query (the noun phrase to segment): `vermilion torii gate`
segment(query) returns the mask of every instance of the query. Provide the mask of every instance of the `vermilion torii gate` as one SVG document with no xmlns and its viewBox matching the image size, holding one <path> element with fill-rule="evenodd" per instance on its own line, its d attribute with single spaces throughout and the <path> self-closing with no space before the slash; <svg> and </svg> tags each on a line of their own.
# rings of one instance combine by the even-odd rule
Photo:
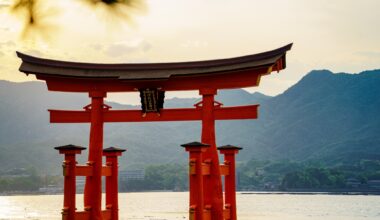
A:
<svg viewBox="0 0 380 220">
<path fill-rule="evenodd" d="M 224 107 L 214 99 L 218 89 L 228 89 L 258 86 L 261 76 L 275 71 L 279 71 L 285 68 L 286 52 L 291 49 L 292 43 L 278 49 L 258 54 L 226 59 L 204 61 L 169 63 L 121 64 L 100 64 L 69 62 L 38 58 L 17 52 L 18 57 L 23 60 L 19 71 L 36 75 L 37 79 L 46 81 L 49 91 L 74 92 L 88 93 L 92 102 L 82 110 L 73 111 L 59 110 L 50 110 L 50 123 L 90 123 L 89 153 L 87 166 L 77 166 L 72 172 L 86 176 L 84 199 L 85 212 L 75 212 L 75 198 L 73 207 L 65 207 L 70 219 L 89 219 L 93 220 L 110 219 L 117 219 L 117 215 L 104 214 L 101 209 L 101 176 L 117 175 L 102 165 L 102 154 L 121 156 L 120 149 L 108 149 L 103 152 L 103 123 L 118 122 L 150 122 L 173 121 L 202 121 L 201 143 L 199 143 L 201 151 L 195 150 L 193 145 L 184 145 L 189 152 L 205 152 L 200 155 L 201 163 L 208 165 L 208 174 L 197 180 L 202 184 L 190 190 L 190 204 L 197 204 L 194 200 L 201 201 L 198 205 L 190 207 L 191 212 L 196 212 L 190 217 L 197 220 L 206 219 L 218 220 L 227 219 L 236 219 L 236 213 L 224 216 L 225 203 L 222 190 L 221 176 L 223 172 L 219 162 L 215 138 L 215 120 L 257 119 L 258 105 Z M 203 100 L 193 108 L 169 109 L 162 108 L 162 96 L 165 91 L 182 91 L 185 90 L 198 90 Z M 143 110 L 112 110 L 110 106 L 104 105 L 104 99 L 109 92 L 134 92 L 139 90 L 142 97 Z M 64 146 L 56 148 L 75 163 L 75 154 L 79 153 L 83 148 L 75 146 Z M 220 149 L 226 158 L 234 158 L 229 152 L 235 152 L 237 148 L 232 148 L 227 146 Z M 112 196 L 107 196 L 110 201 L 117 201 L 117 196 L 113 192 Z M 76 190 L 71 188 L 76 187 L 68 184 L 69 191 Z M 226 196 L 231 194 L 231 189 L 226 190 Z M 204 215 L 204 209 L 209 211 L 208 215 Z M 230 181 L 234 192 L 235 185 Z M 114 205 L 113 212 L 118 212 Z M 199 198 L 194 194 L 203 195 Z M 112 209 L 111 202 L 108 207 Z"/>
</svg>

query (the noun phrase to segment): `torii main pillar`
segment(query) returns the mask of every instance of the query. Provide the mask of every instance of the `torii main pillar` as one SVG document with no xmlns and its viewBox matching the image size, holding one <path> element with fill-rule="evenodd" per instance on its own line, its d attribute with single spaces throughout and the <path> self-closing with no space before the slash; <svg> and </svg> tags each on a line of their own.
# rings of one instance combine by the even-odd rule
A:
<svg viewBox="0 0 380 220">
<path fill-rule="evenodd" d="M 217 89 L 201 89 L 199 92 L 202 97 L 202 131 L 201 140 L 202 142 L 210 145 L 204 154 L 204 162 L 210 163 L 210 175 L 204 176 L 204 199 L 205 205 L 211 205 L 211 213 L 212 219 L 223 219 L 223 200 L 222 183 L 220 171 L 219 166 L 219 159 L 216 145 L 215 126 L 215 122 L 214 107 L 215 101 L 214 97 L 217 93 Z"/>
<path fill-rule="evenodd" d="M 89 93 L 91 100 L 91 104 L 89 107 L 91 112 L 90 115 L 91 123 L 90 127 L 89 150 L 88 160 L 87 165 L 91 167 L 93 172 L 92 176 L 87 176 L 84 191 L 84 207 L 90 209 L 91 219 L 98 220 L 102 219 L 101 205 L 102 197 L 102 168 L 103 134 L 103 129 L 104 125 L 103 118 L 104 98 L 106 97 L 106 93 L 101 91 L 94 91 Z"/>
</svg>

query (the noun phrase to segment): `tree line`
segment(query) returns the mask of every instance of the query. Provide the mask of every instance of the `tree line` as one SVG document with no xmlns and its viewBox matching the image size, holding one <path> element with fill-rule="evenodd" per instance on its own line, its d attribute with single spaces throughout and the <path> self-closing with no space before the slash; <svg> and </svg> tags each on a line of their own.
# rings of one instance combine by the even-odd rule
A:
<svg viewBox="0 0 380 220">
<path fill-rule="evenodd" d="M 238 190 L 281 190 L 304 189 L 320 189 L 324 190 L 335 189 L 347 189 L 353 186 L 347 184 L 347 179 L 355 179 L 361 184 L 365 185 L 368 180 L 380 180 L 380 160 L 365 160 L 352 164 L 343 164 L 332 166 L 325 165 L 320 161 L 309 162 L 279 161 L 275 161 L 249 160 L 251 161 L 239 163 L 237 170 L 237 182 Z M 127 191 L 165 190 L 185 191 L 188 190 L 188 164 L 163 164 L 161 165 L 150 165 L 146 167 L 144 179 L 138 180 L 129 180 L 120 182 L 120 191 Z"/>
<path fill-rule="evenodd" d="M 237 182 L 238 190 L 284 190 L 311 189 L 315 190 L 346 189 L 353 187 L 347 184 L 347 180 L 352 179 L 356 180 L 357 184 L 365 186 L 368 181 L 373 180 L 380 180 L 380 160 L 364 160 L 351 164 L 341 164 L 333 166 L 329 166 L 320 161 L 309 162 L 279 161 L 274 161 L 250 160 L 250 161 L 238 163 L 237 170 Z M 145 173 L 144 178 L 138 179 L 119 180 L 119 191 L 154 191 L 158 190 L 175 191 L 184 191 L 188 190 L 188 164 L 162 164 L 158 165 L 148 165 L 145 169 Z M 0 193 L 9 192 L 36 192 L 41 188 L 49 185 L 62 186 L 63 180 L 62 175 L 42 175 L 34 168 L 26 169 L 15 169 L 9 172 L 0 172 Z"/>
</svg>

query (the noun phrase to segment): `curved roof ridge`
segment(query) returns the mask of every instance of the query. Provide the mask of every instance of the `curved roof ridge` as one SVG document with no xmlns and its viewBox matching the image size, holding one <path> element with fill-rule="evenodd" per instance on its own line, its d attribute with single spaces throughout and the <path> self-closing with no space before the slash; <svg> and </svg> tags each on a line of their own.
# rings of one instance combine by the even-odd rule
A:
<svg viewBox="0 0 380 220">
<path fill-rule="evenodd" d="M 17 56 L 23 60 L 19 70 L 27 74 L 34 74 L 40 79 L 45 77 L 56 78 L 87 79 L 116 80 L 125 82 L 128 81 L 145 81 L 145 83 L 158 84 L 153 81 L 165 81 L 177 79 L 183 77 L 190 77 L 197 80 L 197 85 L 204 83 L 208 83 L 211 78 L 215 80 L 220 79 L 220 75 L 228 75 L 228 77 L 233 77 L 243 72 L 249 72 L 253 78 L 247 78 L 247 81 L 257 77 L 257 74 L 263 75 L 273 71 L 279 71 L 286 68 L 286 53 L 292 48 L 292 43 L 277 49 L 261 53 L 231 58 L 198 61 L 163 63 L 137 63 L 111 64 L 85 63 L 55 60 L 36 57 L 17 52 Z M 236 84 L 243 85 L 257 85 L 255 80 L 249 83 L 236 83 L 236 79 L 231 81 L 227 87 L 232 87 Z"/>
<path fill-rule="evenodd" d="M 176 69 L 191 68 L 208 67 L 221 66 L 232 65 L 247 62 L 254 61 L 258 61 L 280 55 L 282 55 L 287 51 L 291 49 L 292 43 L 287 45 L 273 50 L 260 53 L 236 57 L 219 59 L 197 61 L 175 62 L 149 63 L 92 63 L 80 62 L 64 61 L 51 59 L 41 58 L 25 54 L 21 52 L 16 51 L 18 57 L 22 59 L 25 62 L 40 65 L 56 67 L 63 67 L 81 69 L 94 69 L 113 70 L 111 69 L 119 70 L 123 69 L 134 70 L 138 70 L 145 69 L 143 70 L 156 69 L 156 70 L 163 69 Z"/>
</svg>

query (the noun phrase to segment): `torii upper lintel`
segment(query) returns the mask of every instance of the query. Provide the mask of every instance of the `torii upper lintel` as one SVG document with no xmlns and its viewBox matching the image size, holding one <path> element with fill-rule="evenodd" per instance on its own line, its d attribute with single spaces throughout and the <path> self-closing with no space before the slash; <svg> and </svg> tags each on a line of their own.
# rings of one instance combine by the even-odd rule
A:
<svg viewBox="0 0 380 220">
<path fill-rule="evenodd" d="M 204 88 L 224 89 L 241 88 L 253 86 L 258 86 L 261 75 L 268 74 L 274 71 L 280 71 L 286 67 L 286 52 L 291 49 L 292 43 L 283 47 L 267 52 L 245 56 L 225 59 L 201 61 L 170 63 L 151 63 L 129 64 L 105 64 L 83 63 L 62 61 L 46 59 L 31 56 L 18 52 L 16 53 L 23 61 L 19 69 L 23 73 L 36 75 L 37 79 L 46 81 L 49 90 L 55 91 L 78 92 L 88 92 L 96 90 L 107 92 L 123 92 L 134 91 L 141 88 L 160 88 L 164 91 L 193 90 L 198 90 Z"/>
</svg>

